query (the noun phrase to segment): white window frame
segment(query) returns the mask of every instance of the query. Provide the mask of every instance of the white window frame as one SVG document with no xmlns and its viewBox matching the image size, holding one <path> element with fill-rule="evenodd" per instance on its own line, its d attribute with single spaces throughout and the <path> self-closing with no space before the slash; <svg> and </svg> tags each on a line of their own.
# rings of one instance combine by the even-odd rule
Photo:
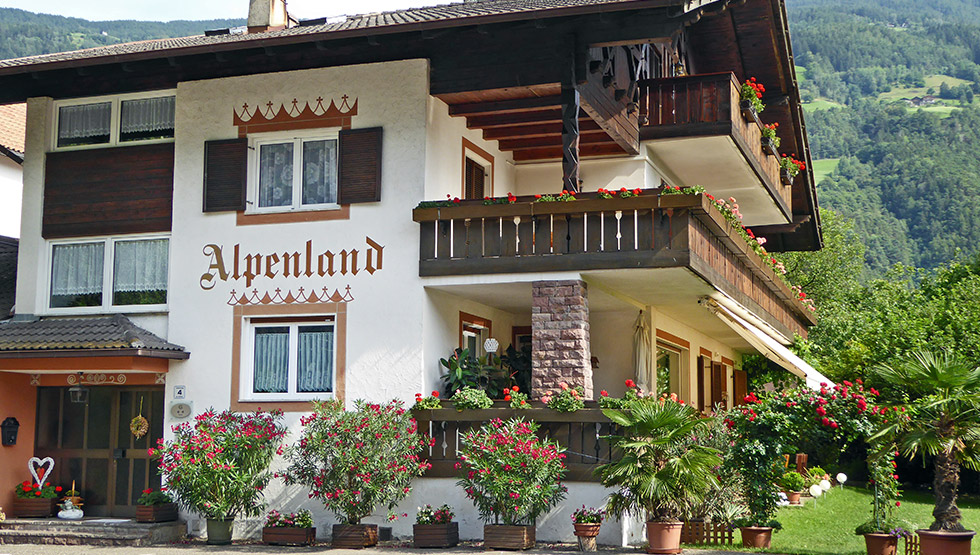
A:
<svg viewBox="0 0 980 555">
<path fill-rule="evenodd" d="M 282 317 L 265 316 L 243 318 L 239 380 L 240 385 L 239 402 L 279 402 L 327 400 L 336 398 L 337 384 L 337 362 L 338 340 L 337 318 L 334 313 L 312 316 L 286 317 L 287 321 Z M 329 325 L 333 332 L 331 391 L 303 393 L 297 392 L 298 366 L 298 333 L 300 327 Z M 289 356 L 287 366 L 287 393 L 257 393 L 253 391 L 254 381 L 254 345 L 255 329 L 274 327 L 289 327 Z"/>
<path fill-rule="evenodd" d="M 246 214 L 260 214 L 331 210 L 341 209 L 339 202 L 302 205 L 302 146 L 303 142 L 333 140 L 337 142 L 338 150 L 338 168 L 336 197 L 339 201 L 339 128 L 292 131 L 256 134 L 249 137 L 248 175 L 247 190 Z M 285 206 L 258 207 L 259 190 L 259 153 L 262 145 L 287 143 L 293 141 L 293 165 L 292 204 Z"/>
<path fill-rule="evenodd" d="M 149 234 L 134 235 L 91 237 L 75 239 L 63 239 L 48 241 L 46 252 L 46 265 L 43 295 L 43 315 L 133 313 L 151 313 L 168 312 L 171 295 L 172 272 L 171 263 L 171 235 Z M 167 303 L 147 305 L 112 305 L 112 297 L 115 244 L 121 242 L 157 240 L 166 239 L 168 243 L 168 258 Z M 55 245 L 104 244 L 103 263 L 102 304 L 98 306 L 70 307 L 52 307 L 51 302 L 53 275 L 53 257 Z"/>
<path fill-rule="evenodd" d="M 176 97 L 176 89 L 154 91 L 117 95 L 110 95 L 62 100 L 55 101 L 53 104 L 51 122 L 51 140 L 50 151 L 63 151 L 92 149 L 174 142 L 174 137 L 154 139 L 119 141 L 121 119 L 121 101 L 172 96 Z M 60 111 L 61 107 L 104 103 L 109 102 L 111 106 L 109 142 L 85 145 L 58 146 L 58 135 Z M 175 114 L 175 129 L 176 127 L 176 112 Z"/>
</svg>

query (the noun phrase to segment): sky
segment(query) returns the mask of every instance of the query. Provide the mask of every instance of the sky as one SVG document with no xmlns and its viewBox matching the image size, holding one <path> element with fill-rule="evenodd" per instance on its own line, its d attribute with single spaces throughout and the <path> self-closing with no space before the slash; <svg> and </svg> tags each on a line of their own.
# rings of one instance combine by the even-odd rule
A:
<svg viewBox="0 0 980 555">
<path fill-rule="evenodd" d="M 132 19 L 149 21 L 196 20 L 235 18 L 245 19 L 247 15 L 249 0 L 111 0 L 0 0 L 0 7 L 13 7 L 33 12 L 68 16 L 100 21 L 107 20 Z M 353 2 L 336 0 L 287 0 L 287 11 L 297 19 L 305 19 L 367 13 L 446 3 L 452 0 L 357 0 Z"/>
</svg>

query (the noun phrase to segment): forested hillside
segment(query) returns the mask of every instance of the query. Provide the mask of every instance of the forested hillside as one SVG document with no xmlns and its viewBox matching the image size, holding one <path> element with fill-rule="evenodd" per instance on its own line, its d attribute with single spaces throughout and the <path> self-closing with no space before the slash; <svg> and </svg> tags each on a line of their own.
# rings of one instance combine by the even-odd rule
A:
<svg viewBox="0 0 980 555">
<path fill-rule="evenodd" d="M 93 22 L 82 19 L 32 13 L 20 9 L 0 8 L 0 59 L 4 59 L 101 46 L 123 42 L 201 34 L 208 29 L 224 28 L 244 24 L 243 20 L 175 21 L 168 22 L 112 21 Z"/>
<path fill-rule="evenodd" d="M 980 5 L 977 0 L 937 0 L 914 2 L 907 0 L 788 0 L 795 56 L 808 115 L 807 124 L 817 172 L 819 203 L 855 221 L 855 233 L 867 244 L 865 277 L 880 276 L 895 263 L 932 268 L 957 257 L 976 253 L 980 244 L 980 205 L 973 200 L 980 197 L 980 100 L 974 97 L 980 90 Z"/>
</svg>

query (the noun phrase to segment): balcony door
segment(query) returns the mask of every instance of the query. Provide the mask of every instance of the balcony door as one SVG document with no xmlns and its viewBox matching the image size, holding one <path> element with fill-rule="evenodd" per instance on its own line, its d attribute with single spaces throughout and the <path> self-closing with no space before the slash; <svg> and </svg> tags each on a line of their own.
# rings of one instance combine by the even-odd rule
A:
<svg viewBox="0 0 980 555">
<path fill-rule="evenodd" d="M 132 517 L 135 513 L 136 500 L 146 488 L 158 489 L 162 483 L 154 461 L 150 460 L 147 450 L 162 436 L 164 417 L 164 391 L 162 386 L 143 386 L 130 387 L 96 386 L 89 388 L 88 404 L 72 403 L 65 387 L 38 387 L 37 422 L 34 454 L 39 458 L 52 457 L 56 464 L 49 481 L 68 489 L 74 481 L 84 500 L 85 516 Z M 149 432 L 138 440 L 130 431 L 130 423 L 139 413 L 142 401 L 142 415 L 149 421 Z"/>
</svg>

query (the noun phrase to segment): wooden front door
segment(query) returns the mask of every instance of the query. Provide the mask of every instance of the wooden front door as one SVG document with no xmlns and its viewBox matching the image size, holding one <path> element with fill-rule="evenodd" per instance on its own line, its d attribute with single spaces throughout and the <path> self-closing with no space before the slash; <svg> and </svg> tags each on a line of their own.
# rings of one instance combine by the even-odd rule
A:
<svg viewBox="0 0 980 555">
<path fill-rule="evenodd" d="M 135 515 L 135 503 L 145 488 L 158 489 L 162 483 L 154 461 L 150 460 L 147 449 L 155 446 L 163 431 L 164 413 L 164 391 L 162 386 L 117 387 L 113 386 L 91 386 L 89 390 L 89 402 L 85 404 L 71 403 L 67 387 L 38 387 L 38 404 L 35 452 L 38 457 L 52 457 L 55 461 L 55 468 L 49 481 L 68 490 L 73 480 L 85 501 L 83 508 L 87 516 L 106 516 L 129 517 Z M 149 432 L 137 440 L 130 431 L 130 423 L 139 413 L 142 400 L 142 414 L 149 422 Z"/>
</svg>

